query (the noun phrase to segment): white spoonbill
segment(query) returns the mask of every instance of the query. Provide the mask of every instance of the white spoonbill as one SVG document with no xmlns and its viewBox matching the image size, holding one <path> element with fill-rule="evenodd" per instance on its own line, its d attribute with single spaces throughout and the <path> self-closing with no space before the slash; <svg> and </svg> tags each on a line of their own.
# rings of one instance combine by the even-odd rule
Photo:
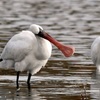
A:
<svg viewBox="0 0 100 100">
<path fill-rule="evenodd" d="M 19 83 L 18 85 L 19 76 L 20 72 L 25 71 L 25 70 L 29 72 L 28 78 L 27 81 L 28 87 L 30 90 L 30 81 L 31 75 L 33 75 L 39 71 L 47 62 L 51 55 L 52 50 L 52 46 L 51 46 L 50 42 L 54 44 L 57 48 L 61 50 L 63 54 L 67 57 L 71 56 L 74 52 L 75 49 L 73 47 L 69 46 L 67 46 L 63 45 L 53 38 L 48 34 L 45 32 L 41 26 L 34 24 L 32 24 L 29 29 L 30 30 L 25 30 L 21 32 L 20 33 L 15 35 L 9 40 L 4 49 L 1 55 L 0 63 L 3 69 L 4 68 L 14 68 L 17 72 L 17 76 L 16 81 L 17 89 L 19 89 Z"/>
<path fill-rule="evenodd" d="M 91 49 L 91 55 L 93 63 L 95 64 L 97 68 L 97 72 L 100 73 L 100 37 L 97 37 L 92 44 Z"/>
</svg>

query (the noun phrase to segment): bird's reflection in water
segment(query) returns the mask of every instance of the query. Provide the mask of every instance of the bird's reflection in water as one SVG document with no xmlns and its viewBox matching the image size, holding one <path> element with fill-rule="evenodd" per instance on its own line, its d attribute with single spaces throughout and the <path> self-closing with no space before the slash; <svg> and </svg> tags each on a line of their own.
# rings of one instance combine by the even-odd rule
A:
<svg viewBox="0 0 100 100">
<path fill-rule="evenodd" d="M 25 89 L 21 90 L 23 91 L 19 90 L 21 91 L 16 91 L 16 95 L 13 97 L 16 99 L 22 99 L 20 100 L 24 99 L 29 100 L 34 100 L 32 99 L 37 100 L 46 100 L 44 99 L 40 96 L 40 93 L 35 89 L 31 89 L 29 90 Z M 25 91 L 26 91 L 26 92 L 25 93 Z"/>
<path fill-rule="evenodd" d="M 42 98 L 44 97 L 40 96 L 40 93 L 35 89 L 30 89 L 28 92 L 27 88 L 21 88 L 21 90 L 19 91 L 15 91 L 15 88 L 9 89 L 9 87 L 7 88 L 1 88 L 0 86 L 0 91 L 2 91 L 2 93 L 0 93 L 0 100 L 46 100 Z"/>
</svg>

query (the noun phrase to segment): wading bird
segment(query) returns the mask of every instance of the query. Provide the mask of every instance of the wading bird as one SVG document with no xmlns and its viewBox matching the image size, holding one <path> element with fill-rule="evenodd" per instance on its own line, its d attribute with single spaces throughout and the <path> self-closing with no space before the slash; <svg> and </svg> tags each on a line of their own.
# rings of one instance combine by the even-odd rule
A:
<svg viewBox="0 0 100 100">
<path fill-rule="evenodd" d="M 19 89 L 19 82 L 18 84 L 19 76 L 20 72 L 25 71 L 25 70 L 29 72 L 28 78 L 27 81 L 28 87 L 30 90 L 30 82 L 31 76 L 38 72 L 47 62 L 51 55 L 52 50 L 52 46 L 51 43 L 53 43 L 58 49 L 62 51 L 63 54 L 67 57 L 71 56 L 74 52 L 75 49 L 74 48 L 70 46 L 66 46 L 60 43 L 49 35 L 49 34 L 45 32 L 41 26 L 34 24 L 32 24 L 29 29 L 30 30 L 24 30 L 18 34 L 14 35 L 8 42 L 5 47 L 2 53 L 1 52 L 0 66 L 2 66 L 2 68 L 14 68 L 17 72 L 17 76 L 16 80 L 17 90 Z"/>
<path fill-rule="evenodd" d="M 96 65 L 97 69 L 97 73 L 99 73 L 100 75 L 100 37 L 96 38 L 92 44 L 91 49 L 91 55 L 93 63 Z"/>
</svg>

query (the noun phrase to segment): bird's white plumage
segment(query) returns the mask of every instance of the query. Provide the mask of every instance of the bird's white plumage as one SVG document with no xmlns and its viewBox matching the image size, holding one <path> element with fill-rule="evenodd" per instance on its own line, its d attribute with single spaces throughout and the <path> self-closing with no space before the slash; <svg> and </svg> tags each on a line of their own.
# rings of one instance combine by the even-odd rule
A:
<svg viewBox="0 0 100 100">
<path fill-rule="evenodd" d="M 100 72 L 100 37 L 99 37 L 95 39 L 91 47 L 91 55 L 93 63 L 97 66 L 98 71 Z"/>
<path fill-rule="evenodd" d="M 33 25 L 30 25 L 29 30 L 35 34 L 38 34 L 39 33 L 39 29 L 43 30 L 44 29 L 40 26 L 35 24 L 31 24 Z"/>
<path fill-rule="evenodd" d="M 8 42 L 5 47 L 1 55 L 1 57 L 3 60 L 4 61 L 0 62 L 0 66 L 4 68 L 13 68 L 17 71 L 22 71 L 26 70 L 30 72 L 31 74 L 35 74 L 36 73 L 40 70 L 43 65 L 44 67 L 46 63 L 51 55 L 52 47 L 49 41 L 40 37 L 36 36 L 37 35 L 34 35 L 38 33 L 34 33 L 30 31 L 29 31 L 25 30 L 27 31 L 23 31 L 18 34 L 14 35 Z M 34 32 L 39 32 L 38 28 L 36 27 L 38 27 L 37 25 L 34 29 Z"/>
<path fill-rule="evenodd" d="M 33 33 L 29 31 L 22 31 L 22 32 L 12 37 L 7 44 L 4 49 L 1 55 L 1 58 L 6 60 L 7 59 L 13 59 L 18 62 L 19 61 L 20 61 L 25 58 L 25 57 L 32 49 L 34 44 L 32 43 L 36 42 L 36 39 Z"/>
</svg>

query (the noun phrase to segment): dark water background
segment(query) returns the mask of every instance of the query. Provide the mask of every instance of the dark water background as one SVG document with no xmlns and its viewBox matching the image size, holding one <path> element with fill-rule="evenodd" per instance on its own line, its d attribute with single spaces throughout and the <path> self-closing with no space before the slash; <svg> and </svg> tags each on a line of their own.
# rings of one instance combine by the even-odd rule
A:
<svg viewBox="0 0 100 100">
<path fill-rule="evenodd" d="M 1 72 L 0 81 L 0 100 L 58 100 L 97 100 L 98 97 L 100 93 L 99 94 L 99 89 L 96 84 L 97 81 L 94 76 L 95 69 L 96 69 L 91 60 L 90 53 L 90 47 L 94 39 L 99 36 L 100 32 L 100 0 L 0 0 L 0 51 L 1 53 L 3 49 L 8 40 L 15 34 L 19 33 L 20 31 L 24 29 L 28 29 L 30 24 L 34 23 L 40 25 L 55 38 L 61 42 L 65 44 L 72 45 L 76 48 L 75 54 L 71 57 L 69 58 L 65 58 L 62 54 L 57 48 L 53 46 L 53 51 L 52 55 L 45 68 L 44 68 L 38 73 L 32 77 L 31 82 L 32 88 L 30 92 L 28 92 L 26 82 L 27 77 L 26 75 L 28 74 L 22 74 L 20 78 L 20 84 L 21 90 L 17 93 L 15 86 L 16 76 L 6 71 L 1 71 Z M 4 75 L 7 74 L 9 75 Z"/>
</svg>

